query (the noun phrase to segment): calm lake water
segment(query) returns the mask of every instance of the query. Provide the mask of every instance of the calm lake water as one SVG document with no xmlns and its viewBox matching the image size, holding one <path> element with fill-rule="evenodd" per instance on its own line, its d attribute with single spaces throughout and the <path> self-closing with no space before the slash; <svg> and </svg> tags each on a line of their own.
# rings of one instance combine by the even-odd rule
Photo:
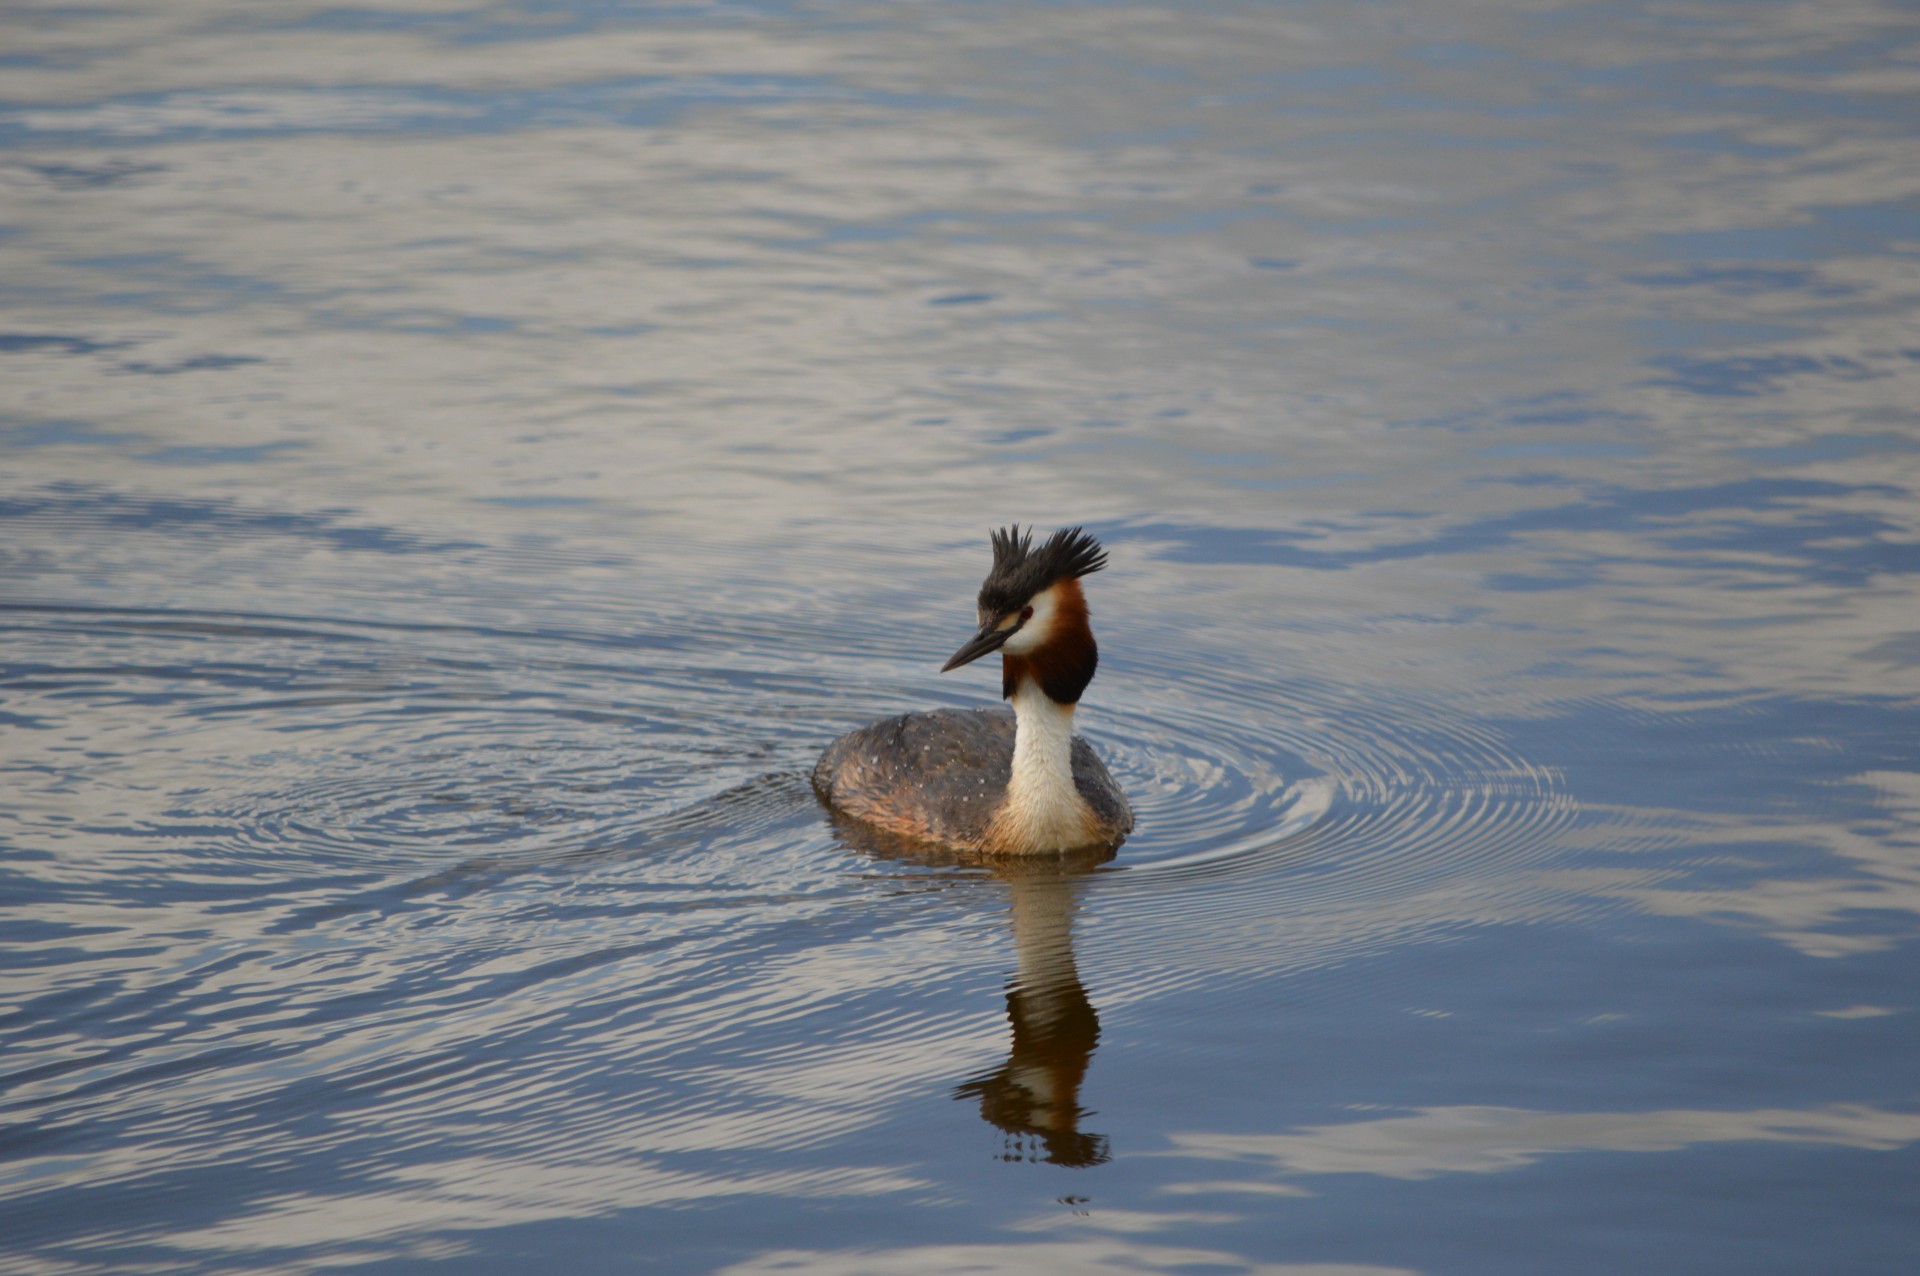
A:
<svg viewBox="0 0 1920 1276">
<path fill-rule="evenodd" d="M 1920 1195 L 1920 10 L 1879 1 L 711 4 L 26 0 L 0 14 L 0 1262 L 5 1273 L 356 1271 L 1582 1276 L 1914 1272 Z M 1104 659 L 1080 720 L 1137 807 L 1138 832 L 1110 861 L 992 868 L 913 854 L 833 827 L 804 776 L 834 734 L 889 712 L 994 700 L 996 670 L 935 671 L 968 632 L 991 525 L 1091 528 L 1113 560 L 1088 586 Z"/>
</svg>

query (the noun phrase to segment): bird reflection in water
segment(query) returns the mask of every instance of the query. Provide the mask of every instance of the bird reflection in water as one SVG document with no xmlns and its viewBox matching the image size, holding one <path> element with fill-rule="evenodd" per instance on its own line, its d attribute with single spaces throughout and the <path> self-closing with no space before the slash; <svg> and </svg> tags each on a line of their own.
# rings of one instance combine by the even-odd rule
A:
<svg viewBox="0 0 1920 1276">
<path fill-rule="evenodd" d="M 1080 1167 L 1102 1164 L 1111 1156 L 1106 1136 L 1082 1131 L 1081 1121 L 1092 1114 L 1080 1105 L 1080 1089 L 1100 1034 L 1099 1019 L 1077 971 L 1071 931 L 1081 878 L 1115 855 L 1112 847 L 1049 856 L 985 861 L 887 836 L 850 820 L 835 819 L 836 828 L 850 845 L 881 858 L 984 869 L 1007 888 L 1017 966 L 1007 984 L 1007 1012 L 1012 1031 L 1011 1051 L 1003 1064 L 956 1087 L 955 1098 L 978 1100 L 982 1117 L 1005 1134 L 1001 1159 Z"/>
<path fill-rule="evenodd" d="M 1009 1135 L 1003 1160 L 1041 1160 L 1070 1167 L 1104 1163 L 1110 1157 L 1106 1137 L 1081 1131 L 1079 1122 L 1090 1113 L 1079 1104 L 1079 1091 L 1100 1034 L 1099 1020 L 1076 969 L 1071 932 L 1078 876 L 1086 871 L 1057 863 L 1046 866 L 1010 862 L 996 872 L 1009 889 L 1017 968 L 1008 985 L 1007 1006 L 1013 1041 L 1005 1064 L 958 1087 L 956 1097 L 978 1097 L 982 1117 Z"/>
</svg>

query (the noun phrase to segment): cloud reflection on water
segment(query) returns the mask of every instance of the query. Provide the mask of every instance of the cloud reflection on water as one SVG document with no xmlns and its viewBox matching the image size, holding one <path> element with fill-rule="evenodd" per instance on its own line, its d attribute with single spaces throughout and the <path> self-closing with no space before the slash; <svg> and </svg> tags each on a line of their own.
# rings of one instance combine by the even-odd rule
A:
<svg viewBox="0 0 1920 1276">
<path fill-rule="evenodd" d="M 1685 882 L 1622 884 L 1618 892 L 1656 914 L 1734 921 L 1755 927 L 1810 956 L 1825 957 L 1889 950 L 1912 940 L 1920 925 L 1920 772 L 1872 772 L 1849 778 L 1851 783 L 1876 793 L 1875 813 L 1856 822 L 1759 823 L 1749 818 L 1719 820 L 1697 830 L 1692 839 L 1702 847 L 1723 847 L 1734 853 L 1761 844 L 1819 848 L 1828 856 L 1819 870 L 1772 877 L 1761 873 L 1745 885 L 1691 886 Z M 1830 871 L 1840 866 L 1853 871 L 1844 877 Z"/>
<path fill-rule="evenodd" d="M 1708 1144 L 1761 1142 L 1835 1146 L 1867 1151 L 1892 1151 L 1920 1141 L 1920 1115 L 1855 1104 L 1821 1109 L 1737 1111 L 1684 1110 L 1612 1113 L 1559 1113 L 1488 1107 L 1437 1108 L 1410 1115 L 1316 1127 L 1290 1134 L 1178 1133 L 1172 1136 L 1178 1155 L 1267 1163 L 1280 1172 L 1303 1175 L 1363 1173 L 1418 1180 L 1444 1173 L 1487 1173 L 1525 1168 L 1552 1154 L 1590 1151 L 1664 1153 Z"/>
<path fill-rule="evenodd" d="M 1267 1263 L 1220 1250 L 1153 1245 L 1104 1238 L 1096 1240 L 1019 1244 L 940 1245 L 908 1248 L 833 1252 L 776 1250 L 719 1270 L 714 1276 L 977 1276 L 1025 1276 L 1037 1272 L 1071 1276 L 1118 1276 L 1122 1273 L 1189 1272 L 1199 1268 L 1226 1276 L 1418 1276 L 1407 1268 L 1338 1263 Z"/>
</svg>

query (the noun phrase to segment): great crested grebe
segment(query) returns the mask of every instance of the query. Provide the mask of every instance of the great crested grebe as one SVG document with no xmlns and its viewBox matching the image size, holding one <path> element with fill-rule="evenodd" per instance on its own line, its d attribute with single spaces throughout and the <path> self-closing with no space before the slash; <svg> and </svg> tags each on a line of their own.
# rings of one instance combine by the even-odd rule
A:
<svg viewBox="0 0 1920 1276">
<path fill-rule="evenodd" d="M 1097 668 L 1097 651 L 1079 578 L 1103 568 L 1107 557 L 1095 539 L 1077 527 L 1059 530 L 1038 547 L 1016 526 L 992 533 L 993 566 L 978 594 L 978 632 L 943 665 L 944 673 L 998 650 L 1003 656 L 1002 694 L 1014 709 L 938 710 L 883 719 L 839 738 L 824 751 L 813 771 L 813 784 L 824 801 L 840 813 L 888 832 L 982 853 L 1035 854 L 1117 843 L 1132 829 L 1133 816 L 1124 795 L 1090 745 L 1071 732 L 1075 707 Z"/>
</svg>

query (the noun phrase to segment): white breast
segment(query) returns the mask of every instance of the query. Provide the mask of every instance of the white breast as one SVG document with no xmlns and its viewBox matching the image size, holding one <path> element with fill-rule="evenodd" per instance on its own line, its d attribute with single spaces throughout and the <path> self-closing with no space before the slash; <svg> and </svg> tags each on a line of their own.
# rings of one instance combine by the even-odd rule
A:
<svg viewBox="0 0 1920 1276">
<path fill-rule="evenodd" d="M 1000 849 L 1027 853 L 1069 849 L 1090 844 L 1095 838 L 1093 812 L 1074 784 L 1071 763 L 1073 706 L 1055 703 L 1032 680 L 1024 681 L 1012 698 L 1017 724 L 1011 776 L 1005 800 L 994 816 L 989 838 Z"/>
</svg>

